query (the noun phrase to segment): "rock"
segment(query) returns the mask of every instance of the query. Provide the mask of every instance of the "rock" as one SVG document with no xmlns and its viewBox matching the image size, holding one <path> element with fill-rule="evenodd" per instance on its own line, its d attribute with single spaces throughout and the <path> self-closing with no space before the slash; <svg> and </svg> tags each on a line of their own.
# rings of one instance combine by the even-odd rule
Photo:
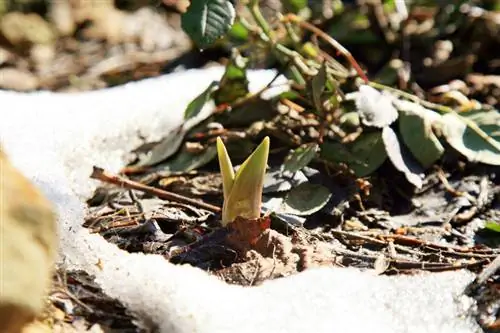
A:
<svg viewBox="0 0 500 333">
<path fill-rule="evenodd" d="M 0 149 L 0 252 L 2 256 L 0 263 L 0 332 L 13 333 L 21 332 L 22 328 L 43 311 L 45 304 L 45 295 L 51 283 L 54 263 L 57 250 L 56 220 L 50 202 L 11 164 L 5 154 Z"/>
<path fill-rule="evenodd" d="M 33 13 L 26 14 L 18 12 L 12 12 L 2 16 L 0 23 L 0 32 L 13 46 L 21 46 L 37 44 L 49 44 L 55 42 L 56 36 L 50 24 L 37 14 Z"/>
<path fill-rule="evenodd" d="M 54 45 L 48 45 L 38 44 L 33 46 L 30 50 L 30 57 L 34 64 L 37 69 L 43 67 L 49 66 L 56 57 L 56 49 Z"/>
<path fill-rule="evenodd" d="M 38 78 L 34 75 L 32 73 L 15 68 L 10 67 L 0 68 L 0 89 L 4 89 L 20 91 L 30 91 L 38 89 L 39 82 Z"/>
<path fill-rule="evenodd" d="M 69 36 L 73 34 L 77 27 L 73 13 L 71 4 L 70 4 L 69 0 L 61 0 L 59 1 L 51 1 L 48 13 L 48 15 L 55 28 L 61 36 Z"/>
</svg>

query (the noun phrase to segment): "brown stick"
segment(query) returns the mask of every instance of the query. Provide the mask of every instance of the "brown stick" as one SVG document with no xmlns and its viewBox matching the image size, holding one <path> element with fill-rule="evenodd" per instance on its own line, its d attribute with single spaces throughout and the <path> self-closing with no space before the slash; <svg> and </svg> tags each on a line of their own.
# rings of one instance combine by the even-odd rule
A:
<svg viewBox="0 0 500 333">
<path fill-rule="evenodd" d="M 200 201 L 196 200 L 174 193 L 149 186 L 115 175 L 108 173 L 104 169 L 94 166 L 93 171 L 90 177 L 98 180 L 119 186 L 140 191 L 157 196 L 159 198 L 183 203 L 192 205 L 215 213 L 220 213 L 222 208 Z"/>
</svg>

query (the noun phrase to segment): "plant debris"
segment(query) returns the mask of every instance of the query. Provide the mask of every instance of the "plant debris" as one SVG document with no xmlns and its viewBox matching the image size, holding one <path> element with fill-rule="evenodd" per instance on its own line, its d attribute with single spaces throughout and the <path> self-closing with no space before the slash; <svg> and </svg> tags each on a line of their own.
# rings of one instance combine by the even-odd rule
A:
<svg viewBox="0 0 500 333">
<path fill-rule="evenodd" d="M 249 286 L 296 273 L 318 265 L 374 269 L 377 274 L 413 274 L 417 272 L 467 269 L 479 274 L 467 292 L 478 301 L 478 323 L 491 332 L 500 327 L 499 281 L 500 161 L 500 96 L 499 61 L 491 56 L 500 46 L 499 6 L 493 1 L 463 1 L 453 4 L 418 1 L 402 5 L 396 1 L 367 1 L 354 4 L 347 1 L 323 1 L 321 6 L 306 1 L 250 2 L 236 6 L 230 1 L 165 1 L 161 4 L 123 2 L 120 8 L 110 1 L 71 2 L 34 0 L 0 5 L 0 88 L 24 91 L 47 89 L 54 91 L 77 91 L 98 89 L 177 70 L 208 65 L 213 60 L 227 67 L 222 79 L 211 83 L 185 108 L 185 124 L 159 142 L 137 147 L 136 160 L 116 175 L 96 166 L 91 177 L 104 183 L 89 200 L 89 213 L 83 225 L 126 251 L 159 254 L 172 263 L 188 263 L 233 284 Z M 51 302 L 59 309 L 54 326 L 68 324 L 89 331 L 147 332 L 116 302 L 107 298 L 80 272 L 59 272 Z M 242 163 L 267 135 L 271 142 L 267 173 L 264 180 L 261 219 L 241 219 L 222 227 L 223 183 L 217 162 L 216 137 L 221 137 L 234 164 Z M 247 71 L 254 68 L 274 68 L 278 74 L 261 92 L 249 94 Z M 191 121 L 202 114 L 209 114 L 195 123 Z"/>
</svg>

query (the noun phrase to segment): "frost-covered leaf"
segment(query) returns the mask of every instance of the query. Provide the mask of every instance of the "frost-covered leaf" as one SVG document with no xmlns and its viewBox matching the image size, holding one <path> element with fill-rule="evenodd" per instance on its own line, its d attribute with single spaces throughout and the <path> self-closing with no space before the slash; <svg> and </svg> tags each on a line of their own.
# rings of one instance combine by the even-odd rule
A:
<svg viewBox="0 0 500 333">
<path fill-rule="evenodd" d="M 346 146 L 339 143 L 326 141 L 321 146 L 320 156 L 327 160 L 338 163 L 342 162 L 347 164 L 355 173 L 359 177 L 363 177 L 372 173 L 376 170 L 383 164 L 387 157 L 387 155 L 382 138 L 381 132 L 377 131 L 378 132 L 365 133 L 361 135 L 352 143 Z"/>
<path fill-rule="evenodd" d="M 332 194 L 327 188 L 321 185 L 307 182 L 308 183 L 303 183 L 291 190 L 288 194 L 282 206 L 283 207 L 281 211 L 283 213 L 302 216 L 305 215 L 310 215 L 322 209 L 328 202 Z"/>
<path fill-rule="evenodd" d="M 182 15 L 181 22 L 182 28 L 194 41 L 200 48 L 206 47 L 225 35 L 231 28 L 235 18 L 235 10 L 230 0 L 193 0 L 186 12 Z"/>
<path fill-rule="evenodd" d="M 218 88 L 218 83 L 214 81 L 209 85 L 205 91 L 204 91 L 193 100 L 189 103 L 184 113 L 184 119 L 187 120 L 196 116 L 201 112 L 204 107 L 208 105 L 212 98 L 212 94 Z M 212 106 L 214 107 L 215 105 L 212 100 Z"/>
<path fill-rule="evenodd" d="M 433 131 L 432 124 L 440 121 L 441 115 L 434 111 L 425 108 L 415 103 L 407 101 L 399 100 L 395 104 L 398 109 L 402 111 L 399 116 L 399 132 L 405 144 L 419 162 L 425 168 L 429 168 L 441 157 L 444 152 L 444 148 Z"/>
<path fill-rule="evenodd" d="M 404 173 L 408 181 L 418 188 L 422 188 L 422 178 L 419 174 L 415 172 L 418 168 L 404 153 L 400 144 L 398 138 L 396 134 L 391 127 L 385 127 L 382 132 L 382 136 L 385 148 L 388 156 L 394 166 L 400 171 Z"/>
<path fill-rule="evenodd" d="M 395 98 L 386 92 L 381 93 L 373 87 L 366 85 L 361 85 L 355 96 L 355 101 L 357 110 L 364 125 L 380 128 L 391 125 L 398 117 L 398 112 L 392 103 Z"/>
<path fill-rule="evenodd" d="M 450 145 L 466 157 L 470 162 L 479 162 L 492 165 L 500 165 L 500 142 L 494 138 L 499 138 L 500 124 L 498 111 L 491 111 L 484 115 L 476 114 L 468 119 L 473 121 L 473 126 L 475 129 L 468 125 L 462 116 L 453 113 L 445 114 L 442 118 L 441 125 L 443 134 Z"/>
<path fill-rule="evenodd" d="M 288 171 L 293 173 L 303 168 L 309 164 L 314 157 L 315 157 L 319 147 L 317 143 L 307 143 L 309 144 L 304 144 L 289 153 L 285 160 L 283 167 L 284 171 Z"/>
</svg>

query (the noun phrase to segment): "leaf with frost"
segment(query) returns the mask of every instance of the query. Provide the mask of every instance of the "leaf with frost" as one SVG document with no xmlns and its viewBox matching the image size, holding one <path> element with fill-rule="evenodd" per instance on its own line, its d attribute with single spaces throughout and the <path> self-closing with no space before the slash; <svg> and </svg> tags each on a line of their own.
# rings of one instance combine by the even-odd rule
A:
<svg viewBox="0 0 500 333">
<path fill-rule="evenodd" d="M 398 117 L 398 112 L 393 103 L 394 97 L 386 92 L 381 93 L 373 87 L 366 85 L 361 85 L 358 92 L 355 96 L 355 101 L 357 110 L 364 125 L 373 127 L 382 128 L 391 125 Z"/>
</svg>

